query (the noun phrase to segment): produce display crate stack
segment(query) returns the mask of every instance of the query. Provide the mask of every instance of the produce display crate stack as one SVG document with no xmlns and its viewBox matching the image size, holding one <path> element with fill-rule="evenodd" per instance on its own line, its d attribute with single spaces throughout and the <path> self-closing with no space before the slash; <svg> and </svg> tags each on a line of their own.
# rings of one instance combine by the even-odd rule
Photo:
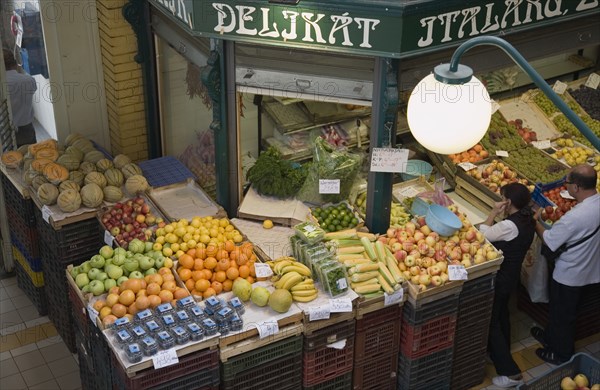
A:
<svg viewBox="0 0 600 390">
<path fill-rule="evenodd" d="M 402 390 L 437 389 L 450 389 L 450 384 L 454 346 L 454 341 L 457 319 L 460 288 L 454 288 L 451 294 L 425 303 L 416 302 L 410 299 L 404 304 L 401 325 L 401 333 L 398 374 L 398 388 Z"/>
<path fill-rule="evenodd" d="M 302 377 L 303 337 L 300 333 L 231 357 L 221 363 L 221 390 L 239 389 L 254 390 L 289 390 L 302 388 Z"/>
<path fill-rule="evenodd" d="M 600 284 L 585 286 L 581 296 L 577 314 L 578 318 L 575 328 L 575 340 L 580 340 L 595 334 L 598 332 L 598 323 L 600 323 L 600 312 L 598 308 L 600 304 Z M 525 286 L 519 285 L 517 305 L 519 309 L 527 313 L 532 319 L 544 328 L 548 323 L 549 308 L 547 303 L 532 303 Z"/>
<path fill-rule="evenodd" d="M 397 305 L 392 305 L 378 310 L 363 314 L 359 313 L 356 322 L 353 385 L 353 389 L 395 389 L 397 384 L 398 354 L 400 342 L 402 307 Z"/>
<path fill-rule="evenodd" d="M 302 383 L 303 389 L 330 389 L 335 383 L 345 382 L 346 375 L 352 372 L 353 368 L 355 336 L 355 320 L 351 320 L 337 323 L 316 331 L 309 335 L 305 333 L 303 343 L 303 376 Z"/>
<path fill-rule="evenodd" d="M 28 260 L 19 249 L 13 243 L 12 250 L 13 258 L 15 261 L 15 270 L 17 279 L 17 283 L 20 289 L 24 291 L 27 296 L 32 302 L 41 316 L 46 315 L 48 311 L 47 299 L 45 293 L 43 273 L 33 271 Z"/>
<path fill-rule="evenodd" d="M 102 330 L 100 329 L 88 318 L 88 343 L 90 350 L 91 361 L 93 372 L 88 381 L 89 382 L 93 381 L 99 389 L 112 389 L 112 374 L 111 357 L 112 353 L 107 340 L 102 333 Z M 84 380 L 82 376 L 82 385 Z"/>
<path fill-rule="evenodd" d="M 454 354 L 452 362 L 452 375 L 451 388 L 457 390 L 470 388 L 482 382 L 485 375 L 485 358 L 487 347 L 488 334 L 494 296 L 494 289 L 496 274 L 493 273 L 465 282 L 459 297 L 458 312 L 454 345 Z"/>
<path fill-rule="evenodd" d="M 94 218 L 62 225 L 57 229 L 44 220 L 40 210 L 36 208 L 36 220 L 41 239 L 41 254 L 48 304 L 48 315 L 65 343 L 71 352 L 75 352 L 74 324 L 71 311 L 64 308 L 70 307 L 69 296 L 69 289 L 65 271 L 69 264 L 79 265 L 96 253 L 103 244 L 103 237 L 98 220 Z"/>
</svg>

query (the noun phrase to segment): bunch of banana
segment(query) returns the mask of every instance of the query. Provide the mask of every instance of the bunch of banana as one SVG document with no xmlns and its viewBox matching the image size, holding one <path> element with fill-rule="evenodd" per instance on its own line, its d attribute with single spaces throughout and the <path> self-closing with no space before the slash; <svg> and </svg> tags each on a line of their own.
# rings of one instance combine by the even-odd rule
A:
<svg viewBox="0 0 600 390">
<path fill-rule="evenodd" d="M 272 279 L 274 287 L 280 289 L 285 289 L 290 291 L 294 300 L 300 302 L 308 302 L 314 300 L 317 296 L 317 290 L 313 282 L 311 270 L 305 265 L 297 261 L 293 257 L 285 256 L 276 259 L 268 263 L 275 274 Z"/>
</svg>

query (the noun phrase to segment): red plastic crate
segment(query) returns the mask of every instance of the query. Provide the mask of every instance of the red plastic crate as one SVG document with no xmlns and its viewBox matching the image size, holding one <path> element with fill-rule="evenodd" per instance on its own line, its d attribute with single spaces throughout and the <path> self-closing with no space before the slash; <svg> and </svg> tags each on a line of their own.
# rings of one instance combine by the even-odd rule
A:
<svg viewBox="0 0 600 390">
<path fill-rule="evenodd" d="M 341 349 L 333 348 L 325 345 L 312 350 L 304 350 L 303 357 L 303 386 L 307 387 L 316 385 L 349 372 L 351 372 L 354 364 L 354 337 L 347 337 L 345 346 Z"/>
<path fill-rule="evenodd" d="M 426 356 L 430 354 L 453 346 L 456 326 L 456 314 L 438 317 L 420 325 L 413 326 L 403 318 L 402 326 L 400 349 L 401 353 L 410 359 L 414 359 Z"/>
<path fill-rule="evenodd" d="M 362 361 L 382 354 L 395 353 L 399 350 L 401 329 L 401 318 L 402 308 L 395 306 L 391 310 L 385 309 L 369 313 L 376 316 L 370 317 L 365 316 L 362 320 L 357 320 L 355 339 L 355 364 Z"/>
<path fill-rule="evenodd" d="M 141 390 L 157 388 L 169 388 L 169 383 L 176 382 L 184 378 L 193 373 L 199 372 L 207 374 L 209 383 L 205 384 L 198 383 L 198 385 L 210 387 L 215 385 L 212 378 L 216 373 L 218 379 L 219 353 L 217 349 L 206 349 L 183 356 L 179 358 L 179 363 L 159 369 L 150 368 L 139 372 L 133 377 L 128 377 L 114 355 L 112 356 L 113 362 L 113 388 L 133 390 L 137 389 Z"/>
<path fill-rule="evenodd" d="M 380 356 L 370 359 L 365 360 L 360 364 L 355 365 L 353 371 L 353 390 L 392 390 L 396 389 L 397 381 L 398 359 L 398 353 L 394 353 Z"/>
</svg>

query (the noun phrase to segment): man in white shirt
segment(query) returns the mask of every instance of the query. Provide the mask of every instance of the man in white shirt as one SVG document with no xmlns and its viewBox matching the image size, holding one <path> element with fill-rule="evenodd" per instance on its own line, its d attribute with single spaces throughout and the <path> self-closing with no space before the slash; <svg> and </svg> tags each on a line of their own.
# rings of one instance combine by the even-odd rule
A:
<svg viewBox="0 0 600 390">
<path fill-rule="evenodd" d="M 557 258 L 550 287 L 549 320 L 545 330 L 535 327 L 531 329 L 531 334 L 543 345 L 535 352 L 541 359 L 552 364 L 558 364 L 569 360 L 574 351 L 575 324 L 577 317 L 577 308 L 584 286 L 600 283 L 600 230 L 596 230 L 600 224 L 600 195 L 596 190 L 597 173 L 590 165 L 584 164 L 572 168 L 566 177 L 565 184 L 570 195 L 577 199 L 577 205 L 569 211 L 555 223 L 551 229 L 546 230 L 539 222 L 540 209 L 536 215 L 536 232 L 551 250 L 555 251 L 563 244 L 569 246 L 587 237 L 588 239 L 575 246 L 569 248 Z"/>
<path fill-rule="evenodd" d="M 3 51 L 6 72 L 7 86 L 11 104 L 12 116 L 13 123 L 18 129 L 16 135 L 17 147 L 28 144 L 32 144 L 36 143 L 36 138 L 35 129 L 33 125 L 34 114 L 33 107 L 33 96 L 37 89 L 37 85 L 35 79 L 28 74 L 19 72 L 19 67 L 12 53 L 7 50 Z"/>
</svg>

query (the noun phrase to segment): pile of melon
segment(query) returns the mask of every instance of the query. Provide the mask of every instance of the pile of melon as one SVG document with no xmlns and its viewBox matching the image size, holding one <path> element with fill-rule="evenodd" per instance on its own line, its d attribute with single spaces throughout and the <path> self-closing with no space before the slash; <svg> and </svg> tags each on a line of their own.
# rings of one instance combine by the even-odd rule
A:
<svg viewBox="0 0 600 390">
<path fill-rule="evenodd" d="M 113 203 L 121 200 L 124 196 L 123 187 L 130 196 L 145 191 L 148 187 L 148 183 L 139 166 L 132 162 L 130 158 L 122 153 L 118 155 L 111 160 L 103 153 L 95 148 L 91 141 L 79 134 L 73 133 L 66 138 L 64 147 L 60 148 L 55 140 L 48 140 L 21 148 L 18 152 L 22 154 L 23 181 L 33 188 L 42 204 L 49 206 L 56 204 L 64 213 L 71 213 L 82 207 L 97 208 L 105 201 Z"/>
</svg>

